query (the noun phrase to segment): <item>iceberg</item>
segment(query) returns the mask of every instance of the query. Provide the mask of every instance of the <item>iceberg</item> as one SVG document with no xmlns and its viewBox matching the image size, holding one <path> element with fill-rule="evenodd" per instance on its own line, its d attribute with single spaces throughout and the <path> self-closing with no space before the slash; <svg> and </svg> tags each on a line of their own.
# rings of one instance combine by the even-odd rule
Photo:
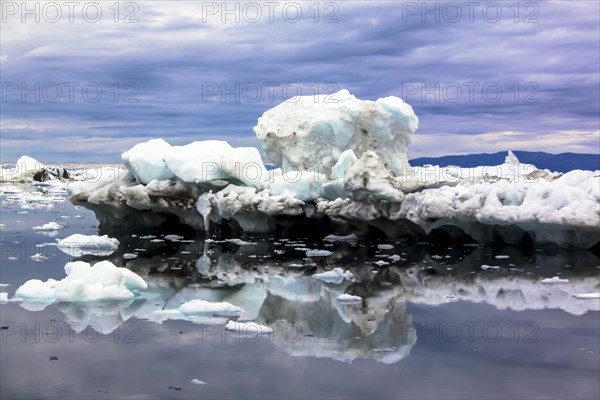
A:
<svg viewBox="0 0 600 400">
<path fill-rule="evenodd" d="M 51 180 L 56 180 L 56 181 L 70 178 L 69 173 L 62 167 L 55 165 L 45 164 L 27 155 L 22 155 L 16 162 L 13 168 L 0 168 L 0 182 L 17 182 L 34 181 L 43 182 Z"/>
<path fill-rule="evenodd" d="M 136 145 L 122 154 L 127 170 L 114 169 L 104 171 L 91 182 L 75 181 L 66 187 L 72 201 L 93 209 L 105 228 L 121 226 L 124 220 L 143 221 L 146 226 L 162 227 L 166 219 L 173 218 L 199 231 L 256 234 L 301 230 L 309 235 L 333 238 L 350 235 L 362 238 L 378 235 L 393 239 L 409 236 L 417 240 L 426 240 L 442 233 L 454 241 L 503 242 L 510 244 L 533 243 L 537 246 L 556 245 L 567 248 L 589 249 L 600 243 L 600 171 L 574 170 L 564 174 L 538 169 L 535 165 L 524 164 L 509 150 L 503 164 L 469 168 L 429 166 L 411 167 L 408 162 L 408 148 L 419 122 L 411 107 L 399 98 L 389 97 L 372 101 L 358 99 L 345 89 L 332 96 L 307 96 L 290 99 L 266 112 L 259 118 L 254 130 L 269 161 L 279 167 L 267 172 L 258 149 L 243 147 L 236 148 L 221 140 L 196 141 L 182 146 L 173 146 L 161 139 L 153 139 Z"/>
</svg>

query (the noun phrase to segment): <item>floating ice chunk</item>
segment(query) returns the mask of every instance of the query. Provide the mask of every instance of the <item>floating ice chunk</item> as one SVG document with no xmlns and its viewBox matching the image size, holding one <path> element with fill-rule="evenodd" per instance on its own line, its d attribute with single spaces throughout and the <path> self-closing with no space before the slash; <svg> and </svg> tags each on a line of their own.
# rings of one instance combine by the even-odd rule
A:
<svg viewBox="0 0 600 400">
<path fill-rule="evenodd" d="M 246 334 L 246 333 L 269 334 L 274 333 L 273 329 L 267 326 L 259 324 L 255 322 L 243 322 L 229 321 L 225 326 L 226 330 L 238 332 Z"/>
<path fill-rule="evenodd" d="M 306 256 L 309 257 L 325 257 L 329 256 L 333 254 L 333 252 L 326 250 L 307 250 L 306 252 Z M 305 250 L 304 248 L 300 250 Z"/>
<path fill-rule="evenodd" d="M 394 247 L 393 245 L 389 244 L 378 244 L 377 247 L 378 249 L 385 250 L 393 249 Z"/>
<path fill-rule="evenodd" d="M 147 283 L 139 276 L 130 270 L 118 267 L 108 261 L 101 261 L 92 266 L 88 263 L 80 261 L 66 263 L 64 270 L 67 276 L 59 281 L 50 279 L 45 282 L 35 279 L 28 281 L 17 289 L 15 296 L 31 301 L 42 302 L 51 302 L 56 301 L 71 302 L 118 301 L 131 299 L 135 296 L 133 292 L 147 289 Z"/>
<path fill-rule="evenodd" d="M 551 278 L 546 278 L 542 280 L 541 279 L 541 283 L 547 284 L 558 283 L 567 283 L 570 281 L 567 279 L 561 279 L 560 277 L 556 276 L 555 276 Z"/>
<path fill-rule="evenodd" d="M 48 257 L 43 254 L 39 253 L 33 254 L 35 255 L 30 256 L 30 259 L 36 262 L 42 262 L 48 260 Z"/>
<path fill-rule="evenodd" d="M 167 166 L 163 158 L 166 153 L 171 150 L 171 145 L 162 139 L 151 139 L 149 141 L 137 144 L 127 151 L 122 154 L 121 158 L 127 168 L 136 178 L 141 183 L 146 184 L 154 180 L 166 180 L 174 177 L 174 175 Z"/>
<path fill-rule="evenodd" d="M 231 239 L 226 239 L 226 241 L 237 245 L 240 246 L 255 244 L 257 243 L 254 243 L 245 241 L 238 238 L 235 238 Z"/>
<path fill-rule="evenodd" d="M 211 302 L 199 299 L 193 299 L 179 306 L 178 311 L 186 315 L 210 314 L 214 316 L 229 317 L 240 317 L 242 309 L 239 307 L 227 302 Z"/>
<path fill-rule="evenodd" d="M 312 277 L 323 281 L 329 283 L 335 284 L 339 284 L 346 279 L 353 279 L 353 274 L 349 271 L 345 271 L 341 268 L 337 267 L 332 270 L 322 273 L 312 275 Z"/>
<path fill-rule="evenodd" d="M 507 259 L 511 257 L 507 255 L 506 255 L 497 255 L 496 254 L 495 259 Z"/>
<path fill-rule="evenodd" d="M 29 179 L 31 179 L 34 173 L 43 169 L 47 167 L 44 164 L 33 158 L 25 155 L 22 155 L 17 161 L 14 168 L 9 169 L 1 168 L 0 171 L 0 181 L 23 181 Z"/>
<path fill-rule="evenodd" d="M 322 239 L 325 241 L 335 242 L 348 241 L 357 241 L 361 239 L 354 233 L 351 234 L 343 236 L 335 235 L 331 234 Z"/>
<path fill-rule="evenodd" d="M 483 265 L 482 264 L 481 269 L 485 270 L 492 269 L 496 270 L 500 269 L 500 266 Z"/>
<path fill-rule="evenodd" d="M 167 240 L 174 241 L 178 241 L 184 238 L 184 237 L 179 235 L 171 234 L 172 235 L 167 235 L 163 237 Z"/>
<path fill-rule="evenodd" d="M 391 263 L 381 260 L 378 261 L 373 263 L 376 265 L 382 267 L 380 266 L 385 266 L 390 264 Z"/>
<path fill-rule="evenodd" d="M 201 380 L 194 378 L 195 379 L 191 379 L 190 382 L 191 383 L 195 385 L 206 385 L 207 383 Z"/>
<path fill-rule="evenodd" d="M 597 292 L 593 293 L 588 293 L 576 294 L 572 295 L 576 298 L 581 299 L 600 299 L 600 292 Z"/>
<path fill-rule="evenodd" d="M 4 303 L 2 304 L 8 303 L 8 293 L 6 292 L 0 292 L 0 303 Z"/>
<path fill-rule="evenodd" d="M 58 248 L 62 251 L 73 256 L 80 256 L 85 254 L 100 255 L 108 255 L 114 252 L 119 247 L 119 242 L 117 239 L 111 238 L 106 235 L 102 236 L 90 235 L 74 234 L 58 242 Z"/>
<path fill-rule="evenodd" d="M 37 279 L 33 279 L 26 282 L 15 291 L 15 296 L 25 299 L 29 299 L 42 301 L 46 300 L 52 302 L 56 299 L 55 294 L 53 286 L 49 282 L 51 281 L 44 282 Z"/>
<path fill-rule="evenodd" d="M 336 298 L 339 302 L 346 303 L 357 303 L 362 302 L 362 297 L 349 294 L 345 293 L 343 294 L 336 297 Z"/>
<path fill-rule="evenodd" d="M 122 257 L 126 259 L 134 259 L 138 257 L 138 255 L 134 253 L 124 253 Z"/>
<path fill-rule="evenodd" d="M 64 226 L 55 222 L 50 222 L 39 226 L 34 226 L 32 229 L 35 231 L 51 231 L 60 230 L 64 229 Z"/>
<path fill-rule="evenodd" d="M 12 285 L 10 284 L 8 284 L 0 283 L 0 287 L 8 287 Z"/>
<path fill-rule="evenodd" d="M 0 229 L 4 228 L 7 226 L 4 224 L 0 224 Z"/>
<path fill-rule="evenodd" d="M 154 310 L 151 314 L 148 319 L 158 323 L 162 323 L 163 321 L 170 320 L 183 320 L 187 318 L 184 314 L 177 310 L 173 309 L 168 309 L 162 310 Z"/>
</svg>

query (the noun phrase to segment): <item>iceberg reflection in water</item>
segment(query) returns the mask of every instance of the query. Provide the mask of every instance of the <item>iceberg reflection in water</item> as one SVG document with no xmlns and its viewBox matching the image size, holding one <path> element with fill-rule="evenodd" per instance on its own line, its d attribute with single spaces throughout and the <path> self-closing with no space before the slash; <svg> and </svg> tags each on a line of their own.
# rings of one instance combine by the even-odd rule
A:
<svg viewBox="0 0 600 400">
<path fill-rule="evenodd" d="M 199 299 L 211 302 L 227 302 L 242 309 L 238 321 L 251 321 L 271 328 L 274 332 L 261 335 L 289 354 L 295 356 L 324 357 L 347 362 L 360 358 L 372 359 L 384 363 L 395 363 L 407 356 L 416 342 L 419 330 L 414 326 L 408 308 L 411 303 L 435 306 L 458 301 L 485 303 L 500 309 L 523 310 L 558 309 L 577 316 L 600 308 L 598 299 L 577 299 L 573 295 L 598 291 L 598 277 L 595 268 L 581 267 L 598 264 L 596 256 L 589 252 L 567 252 L 550 255 L 538 251 L 525 257 L 516 247 L 503 248 L 501 255 L 494 255 L 493 249 L 484 247 L 441 250 L 430 246 L 406 246 L 398 244 L 310 243 L 306 240 L 248 238 L 228 241 L 177 239 L 157 241 L 155 235 L 118 237 L 122 245 L 108 260 L 133 271 L 145 279 L 149 287 L 136 298 L 121 302 L 89 303 L 58 303 L 57 307 L 76 333 L 90 328 L 104 335 L 109 335 L 133 317 L 161 324 L 168 320 L 186 320 L 207 336 L 234 335 L 232 342 L 258 340 L 261 334 L 251 330 L 224 333 L 224 325 L 236 316 L 184 311 L 182 304 Z M 351 271 L 352 278 L 337 284 L 324 282 L 311 276 L 335 268 Z M 325 257 L 306 257 L 306 249 L 326 245 L 332 254 Z M 21 302 L 21 307 L 33 311 L 44 309 L 49 303 Z M 363 301 L 348 303 L 336 299 L 344 293 L 360 296 Z M 122 257 L 133 248 L 145 248 L 135 260 Z M 93 263 L 102 257 L 84 256 L 85 261 Z M 547 280 L 558 274 L 565 279 Z M 481 268 L 493 263 L 495 268 Z"/>
</svg>

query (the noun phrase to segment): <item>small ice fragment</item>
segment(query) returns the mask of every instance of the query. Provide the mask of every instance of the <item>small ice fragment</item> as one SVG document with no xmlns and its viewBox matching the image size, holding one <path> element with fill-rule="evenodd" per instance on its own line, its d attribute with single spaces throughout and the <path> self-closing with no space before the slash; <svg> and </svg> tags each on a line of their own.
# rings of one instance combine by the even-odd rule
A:
<svg viewBox="0 0 600 400">
<path fill-rule="evenodd" d="M 242 240 L 238 238 L 233 238 L 235 239 L 228 239 L 225 241 L 241 246 L 253 244 L 255 243 L 253 243 Z"/>
<path fill-rule="evenodd" d="M 378 244 L 377 247 L 378 249 L 385 250 L 389 250 L 394 248 L 394 246 L 389 244 Z"/>
<path fill-rule="evenodd" d="M 195 385 L 206 385 L 207 383 L 201 380 L 197 379 L 193 378 L 195 379 L 190 380 L 190 384 L 191 383 Z"/>
<path fill-rule="evenodd" d="M 119 242 L 117 239 L 111 238 L 106 235 L 101 236 L 91 235 L 74 234 L 59 241 L 58 246 L 61 251 L 73 256 L 80 256 L 85 254 L 102 255 L 108 255 L 114 252 L 119 247 Z"/>
<path fill-rule="evenodd" d="M 495 259 L 507 259 L 510 257 L 507 255 L 497 255 L 496 254 Z"/>
<path fill-rule="evenodd" d="M 39 226 L 34 226 L 32 229 L 35 231 L 51 231 L 60 230 L 64 229 L 64 226 L 59 224 L 55 222 L 49 222 L 49 223 Z"/>
<path fill-rule="evenodd" d="M 336 298 L 339 302 L 346 303 L 355 303 L 362 302 L 362 298 L 359 296 L 352 295 L 345 293 L 341 295 L 340 295 Z"/>
<path fill-rule="evenodd" d="M 309 257 L 325 257 L 329 256 L 333 254 L 333 252 L 326 250 L 309 250 L 307 251 L 306 252 L 306 256 Z"/>
<path fill-rule="evenodd" d="M 567 279 L 561 279 L 560 277 L 556 276 L 555 276 L 551 278 L 546 278 L 541 281 L 541 283 L 545 284 L 560 283 L 567 283 L 570 281 Z"/>
<path fill-rule="evenodd" d="M 381 260 L 374 263 L 374 264 L 379 266 L 383 266 L 391 264 L 385 261 Z"/>
<path fill-rule="evenodd" d="M 325 241 L 335 242 L 346 241 L 356 241 L 360 240 L 358 236 L 353 233 L 348 235 L 344 236 L 335 235 L 331 234 L 322 239 Z"/>
<path fill-rule="evenodd" d="M 42 262 L 48 260 L 48 258 L 44 255 L 40 253 L 36 253 L 30 257 L 33 261 L 38 262 Z"/>
<path fill-rule="evenodd" d="M 174 241 L 178 241 L 184 238 L 184 237 L 179 235 L 171 234 L 172 235 L 167 235 L 163 237 L 167 240 Z"/>
<path fill-rule="evenodd" d="M 124 253 L 122 257 L 126 259 L 134 259 L 138 257 L 138 255 L 134 253 Z"/>
<path fill-rule="evenodd" d="M 227 302 L 211 302 L 199 299 L 193 299 L 179 306 L 178 311 L 186 315 L 209 314 L 216 316 L 239 317 L 241 313 L 241 308 Z"/>
<path fill-rule="evenodd" d="M 229 321 L 225 327 L 226 330 L 244 333 L 250 333 L 267 334 L 274 333 L 273 329 L 267 326 L 259 324 L 255 322 L 243 322 Z"/>
<path fill-rule="evenodd" d="M 6 292 L 0 292 L 0 304 L 1 302 L 3 304 L 8 303 L 8 293 Z"/>
<path fill-rule="evenodd" d="M 581 299 L 600 299 L 600 292 L 595 292 L 597 293 L 588 293 L 576 294 L 572 295 L 576 298 Z"/>
<path fill-rule="evenodd" d="M 492 269 L 497 270 L 501 268 L 498 266 L 483 265 L 482 264 L 481 269 L 485 270 Z"/>
<path fill-rule="evenodd" d="M 337 267 L 332 270 L 322 273 L 312 275 L 312 277 L 323 281 L 328 283 L 337 284 L 341 283 L 345 279 L 352 279 L 353 275 L 350 271 L 345 271 L 341 268 Z"/>
</svg>

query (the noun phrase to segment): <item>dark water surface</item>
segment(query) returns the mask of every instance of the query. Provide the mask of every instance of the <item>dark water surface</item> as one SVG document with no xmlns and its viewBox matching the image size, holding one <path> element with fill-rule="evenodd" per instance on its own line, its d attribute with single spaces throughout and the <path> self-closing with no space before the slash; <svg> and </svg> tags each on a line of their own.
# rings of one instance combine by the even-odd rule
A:
<svg viewBox="0 0 600 400">
<path fill-rule="evenodd" d="M 248 244 L 209 241 L 186 230 L 163 232 L 136 231 L 134 226 L 120 233 L 100 232 L 94 213 L 65 202 L 53 202 L 49 208 L 10 193 L 2 196 L 0 280 L 10 299 L 21 284 L 30 279 L 63 279 L 65 263 L 74 259 L 50 245 L 40 246 L 75 233 L 108 234 L 121 242 L 118 251 L 106 257 L 85 256 L 78 258 L 90 262 L 105 259 L 136 272 L 149 283 L 149 291 L 128 302 L 38 304 L 29 302 L 1 304 L 0 394 L 2 398 L 146 398 L 503 398 L 600 398 L 600 300 L 577 300 L 572 294 L 598 291 L 600 259 L 590 252 L 524 251 L 509 247 L 465 247 L 414 245 L 391 242 L 353 244 L 316 242 L 307 239 L 243 237 Z M 172 320 L 161 314 L 189 300 L 228 301 L 243 308 L 242 319 L 274 327 L 275 333 L 263 336 L 225 331 L 223 318 Z M 336 267 L 352 271 L 356 280 L 334 285 L 316 280 L 310 275 Z M 31 229 L 52 220 L 68 226 L 54 237 Z M 345 305 L 335 299 L 344 292 L 363 297 L 361 304 Z M 306 258 L 306 249 L 331 250 L 330 256 Z M 151 241 L 169 234 L 181 234 L 186 241 Z M 544 285 L 540 280 L 556 275 L 570 282 Z M 34 262 L 31 256 L 40 253 L 48 259 Z M 138 258 L 125 260 L 123 253 L 138 253 Z M 498 265 L 498 269 L 481 269 L 481 265 Z M 205 382 L 201 385 L 189 382 L 194 378 Z"/>
</svg>

